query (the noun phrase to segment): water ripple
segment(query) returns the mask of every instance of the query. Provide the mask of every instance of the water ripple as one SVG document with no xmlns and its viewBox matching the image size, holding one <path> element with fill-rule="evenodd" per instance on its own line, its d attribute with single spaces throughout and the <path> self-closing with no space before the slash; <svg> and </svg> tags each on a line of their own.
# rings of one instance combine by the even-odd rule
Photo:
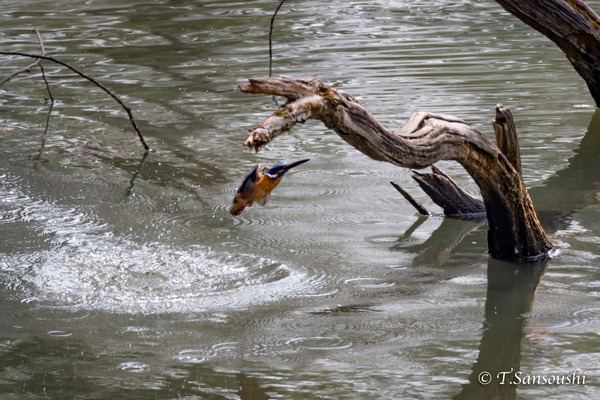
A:
<svg viewBox="0 0 600 400">
<path fill-rule="evenodd" d="M 180 312 L 231 309 L 238 309 L 280 300 L 286 297 L 312 293 L 319 288 L 313 286 L 322 278 L 312 279 L 306 272 L 273 260 L 253 255 L 211 251 L 201 246 L 193 246 L 182 248 L 155 243 L 138 244 L 130 238 L 118 237 L 104 224 L 98 223 L 90 216 L 73 207 L 66 207 L 30 197 L 11 184 L 2 188 L 7 192 L 1 207 L 10 210 L 11 220 L 15 218 L 28 224 L 36 223 L 42 234 L 49 237 L 50 249 L 27 253 L 0 253 L 0 276 L 8 286 L 22 293 L 24 302 L 36 302 L 50 306 L 72 309 L 98 309 L 120 313 L 137 313 Z"/>
</svg>

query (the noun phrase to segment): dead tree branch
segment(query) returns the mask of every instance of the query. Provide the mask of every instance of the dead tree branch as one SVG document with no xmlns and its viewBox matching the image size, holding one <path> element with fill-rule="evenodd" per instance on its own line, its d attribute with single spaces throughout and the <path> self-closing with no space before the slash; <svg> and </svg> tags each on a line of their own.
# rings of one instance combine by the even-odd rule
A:
<svg viewBox="0 0 600 400">
<path fill-rule="evenodd" d="M 67 68 L 83 78 L 89 81 L 101 89 L 111 97 L 125 110 L 134 129 L 137 134 L 140 141 L 146 151 L 150 150 L 140 130 L 136 121 L 133 116 L 131 109 L 115 94 L 99 82 L 77 69 L 67 63 L 50 56 L 33 54 L 20 52 L 10 52 L 0 51 L 0 55 L 6 55 L 26 57 L 47 60 L 57 63 Z"/>
<path fill-rule="evenodd" d="M 251 132 L 245 143 L 248 147 L 258 150 L 282 133 L 291 129 L 296 123 L 302 123 L 311 118 L 320 120 L 352 146 L 373 159 L 408 168 L 421 169 L 441 160 L 454 160 L 460 163 L 477 183 L 482 194 L 489 225 L 488 242 L 490 253 L 497 258 L 527 258 L 547 255 L 553 246 L 541 227 L 526 189 L 520 175 L 506 157 L 489 138 L 467 123 L 455 117 L 422 112 L 414 113 L 399 131 L 391 132 L 377 122 L 371 114 L 350 95 L 342 93 L 317 81 L 286 80 L 271 78 L 251 80 L 238 86 L 240 92 L 283 96 L 289 99 L 287 103 Z"/>
<path fill-rule="evenodd" d="M 416 209 L 419 213 L 426 216 L 430 215 L 430 212 L 422 205 L 416 200 L 405 190 L 400 186 L 394 182 L 390 182 L 393 187 Z"/>
<path fill-rule="evenodd" d="M 48 81 L 46 77 L 45 70 L 42 64 L 40 63 L 39 65 L 42 75 L 49 97 L 50 102 L 52 103 L 54 102 L 54 98 L 50 89 L 50 87 Z"/>
<path fill-rule="evenodd" d="M 485 218 L 485 207 L 483 201 L 465 192 L 446 174 L 438 168 L 433 165 L 431 165 L 432 173 L 422 173 L 417 171 L 413 171 L 412 177 L 429 197 L 438 205 L 443 208 L 445 216 L 453 218 L 466 219 L 480 219 Z"/>
<path fill-rule="evenodd" d="M 276 16 L 283 4 L 286 0 L 281 0 L 279 4 L 271 18 L 270 22 L 269 39 L 269 77 L 271 77 L 272 73 L 272 38 L 274 25 L 274 21 Z"/>
<path fill-rule="evenodd" d="M 501 104 L 497 104 L 496 109 L 496 116 L 493 122 L 493 126 L 496 138 L 496 142 L 499 148 L 518 173 L 522 175 L 520 149 L 517 132 L 512 114 L 510 110 Z"/>
<path fill-rule="evenodd" d="M 12 73 L 12 74 L 0 81 L 0 86 L 1 86 L 8 82 L 18 75 L 31 72 L 32 69 L 41 63 L 41 58 L 38 57 L 35 61 L 27 66 Z M 46 53 L 45 48 L 40 34 L 37 28 L 33 30 L 35 32 L 39 42 L 41 50 L 41 55 L 45 57 Z"/>
<path fill-rule="evenodd" d="M 463 191 L 451 178 L 432 164 L 432 173 L 423 173 L 414 171 L 412 176 L 427 195 L 438 205 L 443 208 L 444 215 L 451 218 L 468 219 L 485 217 L 485 210 L 484 203 L 479 199 Z M 521 175 L 521 167 L 520 152 L 517 133 L 512 113 L 499 103 L 496 107 L 496 117 L 493 123 L 497 144 L 500 150 L 507 158 L 517 172 Z M 410 203 L 409 198 L 405 196 Z"/>
</svg>

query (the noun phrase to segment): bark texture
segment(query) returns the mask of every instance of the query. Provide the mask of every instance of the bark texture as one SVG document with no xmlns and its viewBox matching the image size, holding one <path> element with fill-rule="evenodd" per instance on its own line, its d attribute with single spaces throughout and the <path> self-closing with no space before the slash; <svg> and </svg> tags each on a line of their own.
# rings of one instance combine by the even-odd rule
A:
<svg viewBox="0 0 600 400">
<path fill-rule="evenodd" d="M 520 148 L 516 129 L 511 111 L 500 104 L 496 105 L 496 116 L 493 125 L 497 144 L 499 148 L 520 175 L 522 174 L 520 152 Z"/>
<path fill-rule="evenodd" d="M 438 168 L 432 165 L 432 173 L 422 173 L 414 170 L 412 176 L 422 189 L 438 206 L 442 207 L 445 216 L 452 218 L 467 219 L 485 219 L 485 207 L 483 201 L 463 191 L 451 178 Z"/>
<path fill-rule="evenodd" d="M 239 91 L 246 93 L 275 95 L 286 97 L 288 102 L 252 131 L 245 143 L 248 147 L 258 150 L 282 133 L 289 130 L 297 123 L 302 123 L 310 118 L 320 120 L 347 142 L 370 158 L 403 167 L 417 169 L 425 168 L 441 160 L 454 160 L 460 163 L 473 178 L 481 190 L 489 225 L 488 243 L 492 257 L 509 259 L 545 256 L 553 247 L 540 225 L 520 175 L 507 158 L 489 138 L 467 123 L 455 117 L 423 112 L 414 113 L 397 133 L 387 130 L 361 105 L 352 97 L 316 80 L 308 81 L 267 78 L 262 79 L 252 79 L 238 86 Z"/>
<path fill-rule="evenodd" d="M 597 106 L 600 106 L 600 19 L 597 14 L 588 7 L 582 0 L 495 0 L 506 10 L 553 41 L 564 53 L 574 68 L 585 81 Z"/>
</svg>

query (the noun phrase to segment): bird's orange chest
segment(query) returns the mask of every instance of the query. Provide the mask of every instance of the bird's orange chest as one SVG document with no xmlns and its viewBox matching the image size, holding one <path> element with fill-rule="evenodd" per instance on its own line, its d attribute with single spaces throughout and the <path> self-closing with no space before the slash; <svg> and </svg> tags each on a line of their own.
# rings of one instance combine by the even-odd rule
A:
<svg viewBox="0 0 600 400">
<path fill-rule="evenodd" d="M 261 174 L 256 184 L 255 192 L 252 200 L 255 202 L 262 200 L 264 198 L 278 185 L 282 178 L 274 179 L 267 176 L 268 175 Z"/>
</svg>

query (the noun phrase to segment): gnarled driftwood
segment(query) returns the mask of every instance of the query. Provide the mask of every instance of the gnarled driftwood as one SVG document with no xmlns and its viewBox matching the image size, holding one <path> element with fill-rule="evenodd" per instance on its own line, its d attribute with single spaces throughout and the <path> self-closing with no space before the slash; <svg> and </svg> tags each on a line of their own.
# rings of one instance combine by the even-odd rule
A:
<svg viewBox="0 0 600 400">
<path fill-rule="evenodd" d="M 371 158 L 404 167 L 418 169 L 429 166 L 440 160 L 454 160 L 460 163 L 473 178 L 479 187 L 482 195 L 489 224 L 488 243 L 491 256 L 498 258 L 526 258 L 547 255 L 553 247 L 538 221 L 531 201 L 520 175 L 507 158 L 489 138 L 467 123 L 455 117 L 422 112 L 414 113 L 398 132 L 391 132 L 377 122 L 375 118 L 351 96 L 315 80 L 309 81 L 265 78 L 251 80 L 238 86 L 239 91 L 246 93 L 275 95 L 286 97 L 288 102 L 252 131 L 244 145 L 257 150 L 279 135 L 289 130 L 297 123 L 302 123 L 311 118 L 320 120 L 347 142 Z"/>
<path fill-rule="evenodd" d="M 438 206 L 442 207 L 445 216 L 452 218 L 465 219 L 485 219 L 485 207 L 483 201 L 463 191 L 451 178 L 438 168 L 432 165 L 432 173 L 413 172 L 412 176 L 423 190 Z M 496 117 L 493 124 L 498 147 L 519 174 L 521 174 L 521 168 L 520 151 L 517 134 L 512 114 L 508 108 L 498 104 L 496 108 Z M 420 208 L 424 208 L 419 204 L 415 205 L 412 197 L 396 184 L 392 182 L 392 184 L 421 213 Z"/>
</svg>

